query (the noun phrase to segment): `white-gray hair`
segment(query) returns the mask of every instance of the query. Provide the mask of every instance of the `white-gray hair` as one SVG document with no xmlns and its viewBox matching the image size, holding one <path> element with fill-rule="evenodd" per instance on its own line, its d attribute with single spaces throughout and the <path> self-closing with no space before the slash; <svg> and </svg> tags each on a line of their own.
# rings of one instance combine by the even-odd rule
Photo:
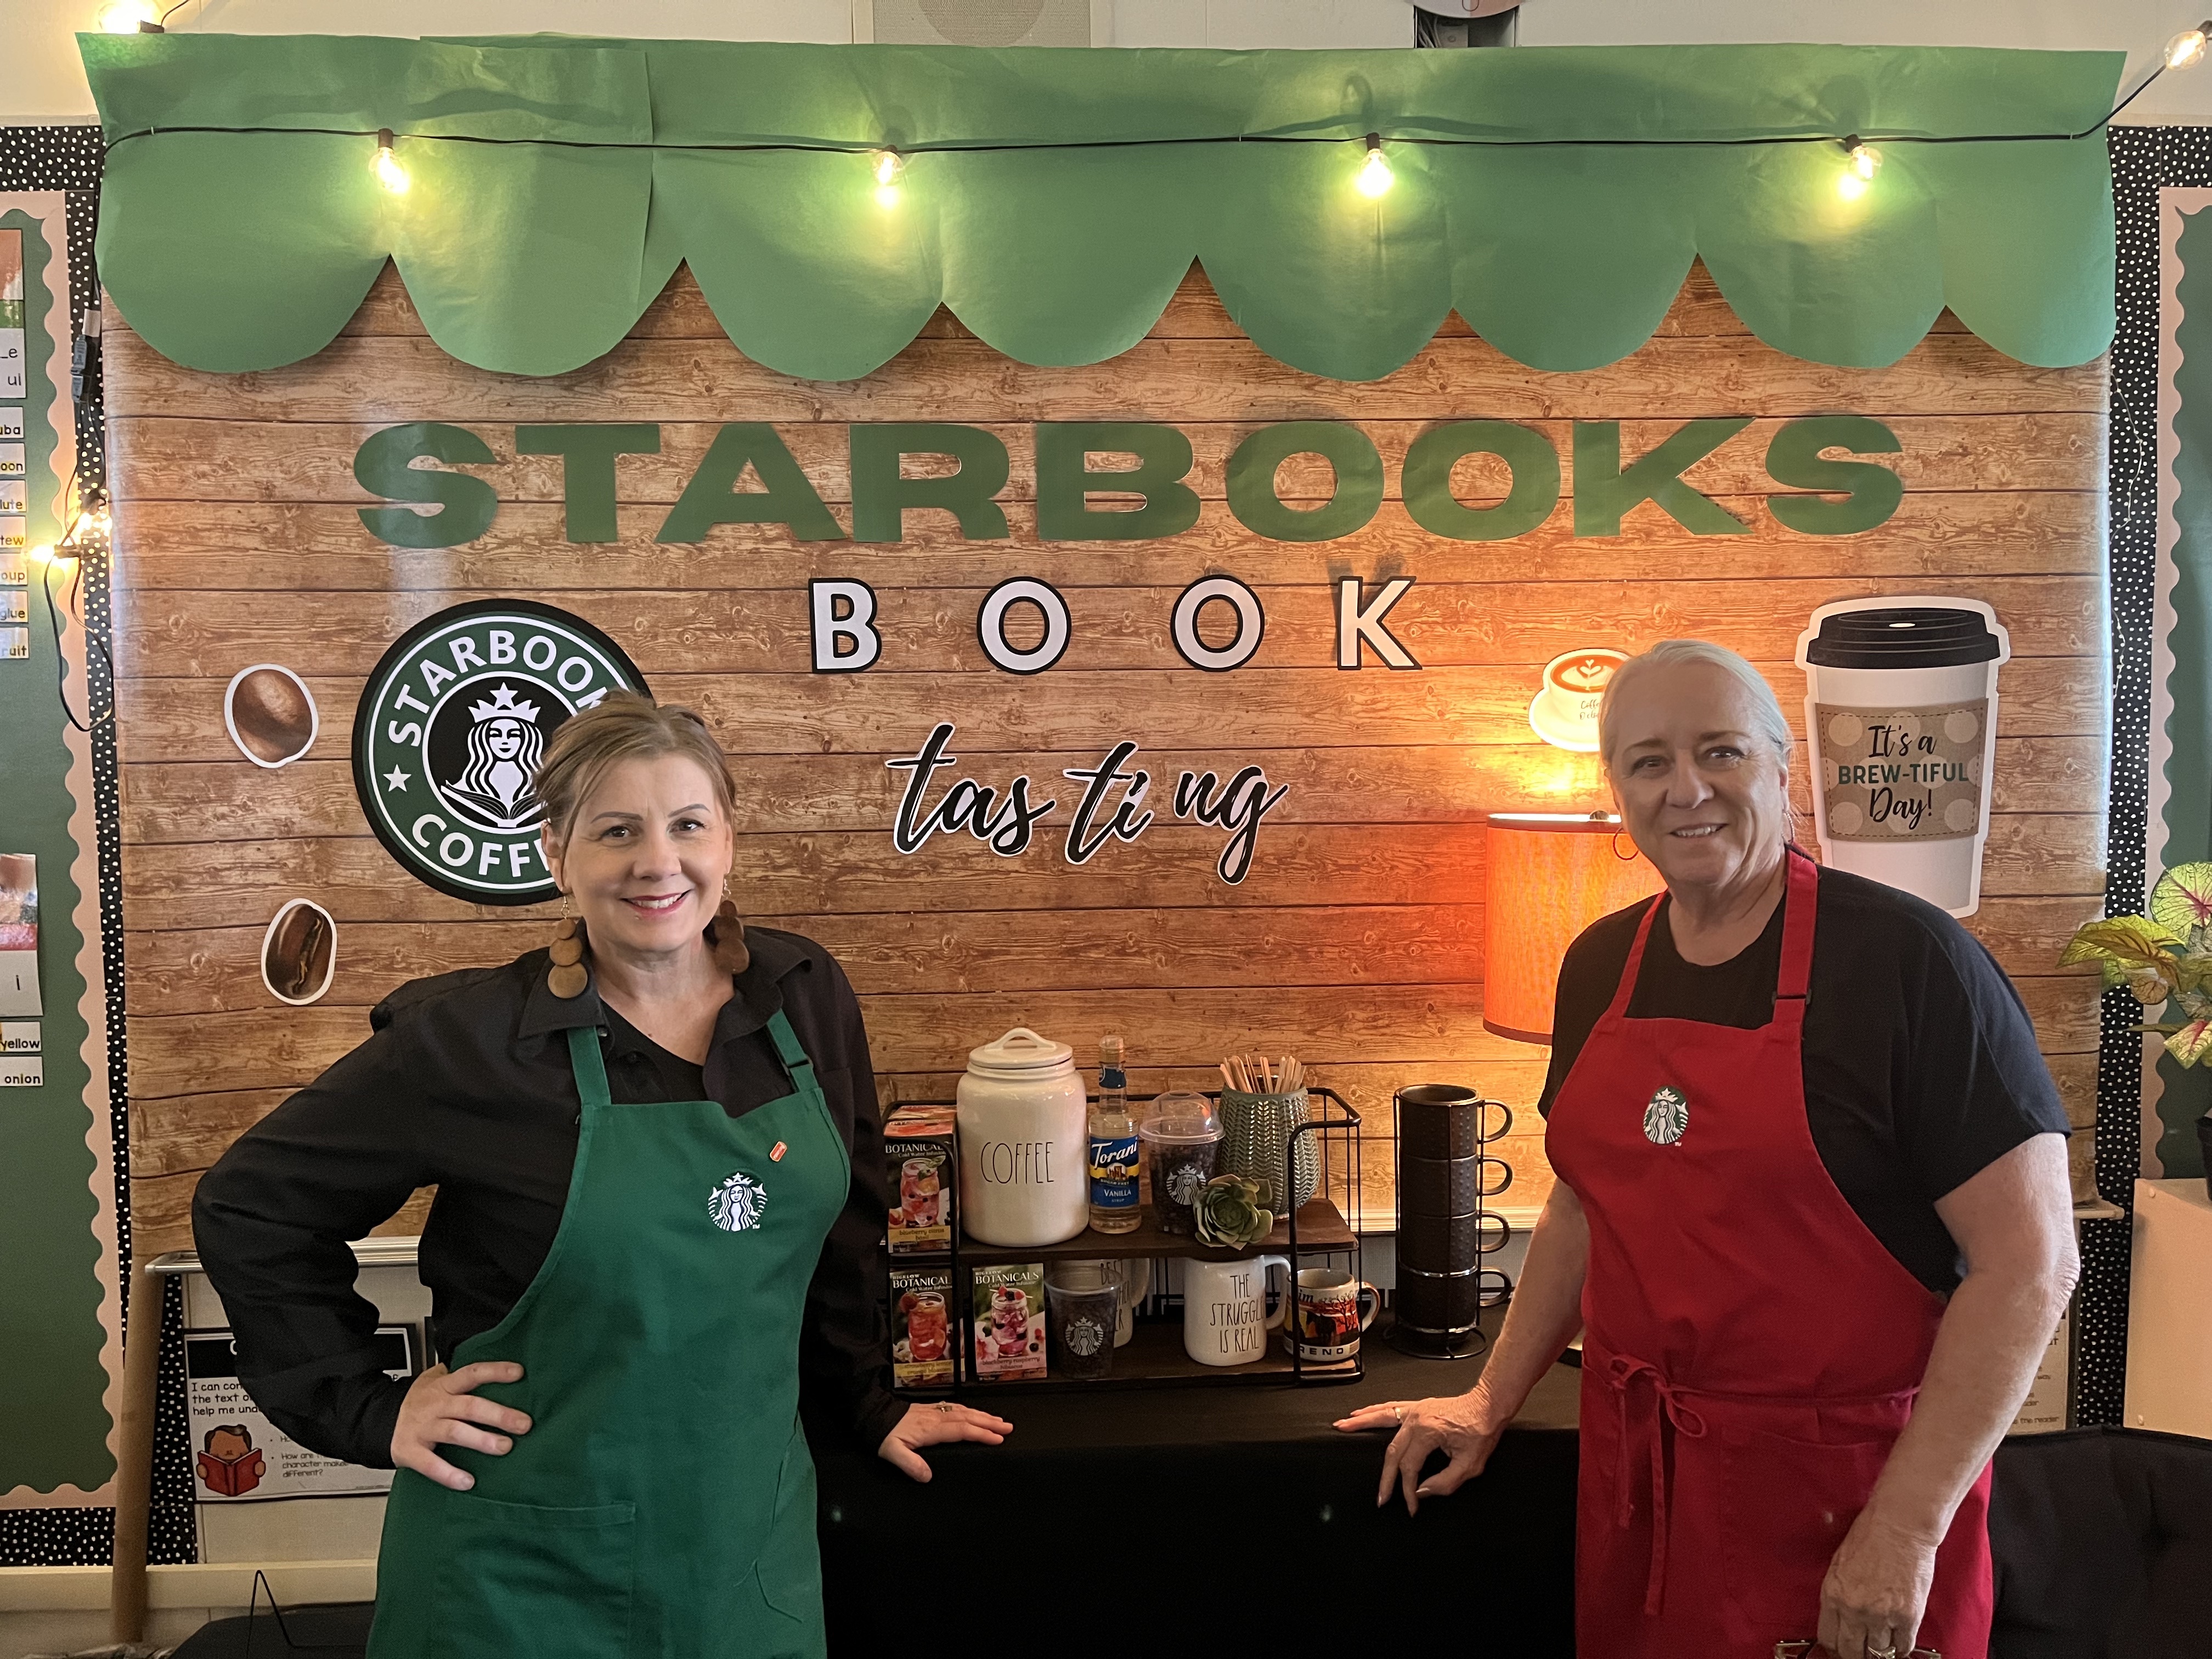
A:
<svg viewBox="0 0 2212 1659">
<path fill-rule="evenodd" d="M 1626 684 L 1643 671 L 1695 663 L 1720 668 L 1741 684 L 1751 705 L 1753 735 L 1766 742 L 1787 774 L 1794 752 L 1794 736 L 1771 685 L 1751 663 L 1726 647 L 1699 640 L 1679 639 L 1662 641 L 1630 659 L 1617 670 L 1602 694 L 1599 720 L 1600 754 L 1608 774 L 1611 770 L 1614 747 L 1614 708 Z"/>
</svg>

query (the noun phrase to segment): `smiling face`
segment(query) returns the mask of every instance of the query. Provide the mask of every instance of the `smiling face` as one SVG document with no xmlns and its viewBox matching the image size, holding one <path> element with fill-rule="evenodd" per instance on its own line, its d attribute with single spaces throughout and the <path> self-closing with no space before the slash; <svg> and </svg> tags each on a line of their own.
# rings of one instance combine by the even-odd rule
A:
<svg viewBox="0 0 2212 1659">
<path fill-rule="evenodd" d="M 487 748 L 496 761 L 514 761 L 520 754 L 523 745 L 522 730 L 520 722 L 512 719 L 501 718 L 490 722 L 486 738 Z"/>
<path fill-rule="evenodd" d="M 577 808 L 564 845 L 546 831 L 545 852 L 558 886 L 572 896 L 594 950 L 649 957 L 706 946 L 702 934 L 716 911 L 732 859 L 732 828 L 718 805 L 714 784 L 696 762 L 678 754 L 616 763 Z"/>
<path fill-rule="evenodd" d="M 1729 672 L 1710 663 L 1692 661 L 1651 668 L 1637 675 L 1613 717 L 1608 773 L 1623 819 L 1636 845 L 1662 873 L 1669 889 L 1721 889 L 1762 878 L 1771 871 L 1787 840 L 1789 819 L 1785 762 L 1760 735 L 1752 696 Z"/>
</svg>

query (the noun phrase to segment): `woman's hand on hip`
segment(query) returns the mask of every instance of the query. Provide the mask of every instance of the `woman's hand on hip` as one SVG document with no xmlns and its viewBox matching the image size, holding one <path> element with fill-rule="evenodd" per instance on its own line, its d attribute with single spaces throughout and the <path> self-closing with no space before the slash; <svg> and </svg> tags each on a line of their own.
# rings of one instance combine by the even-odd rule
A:
<svg viewBox="0 0 2212 1659">
<path fill-rule="evenodd" d="M 1388 1402 L 1361 1408 L 1334 1425 L 1344 1431 L 1389 1428 L 1395 1431 L 1386 1451 L 1376 1502 L 1379 1507 L 1388 1503 L 1394 1484 L 1400 1487 L 1409 1514 L 1416 1512 L 1420 1498 L 1450 1494 L 1483 1469 L 1502 1431 L 1503 1424 L 1493 1425 L 1488 1398 L 1479 1389 L 1463 1395 Z M 1449 1461 L 1445 1468 L 1424 1480 L 1420 1473 L 1432 1451 L 1442 1450 Z"/>
<path fill-rule="evenodd" d="M 453 1371 L 441 1364 L 421 1373 L 412 1382 L 402 1403 L 390 1448 L 394 1467 L 411 1469 L 450 1489 L 465 1492 L 476 1483 L 474 1476 L 447 1462 L 435 1449 L 443 1443 L 502 1456 L 512 1448 L 512 1436 L 527 1433 L 532 1424 L 525 1413 L 477 1396 L 472 1391 L 484 1384 L 514 1382 L 523 1378 L 523 1367 L 513 1362 L 479 1362 Z"/>
<path fill-rule="evenodd" d="M 927 1483 L 933 1477 L 932 1469 L 916 1449 L 923 1446 L 966 1441 L 997 1445 L 1014 1429 L 1012 1423 L 992 1414 L 951 1401 L 912 1405 L 880 1443 L 877 1453 L 917 1482 Z"/>
<path fill-rule="evenodd" d="M 1882 1521 L 1871 1508 L 1861 1512 L 1832 1560 L 1823 1586 L 1818 1637 L 1824 1650 L 1837 1659 L 1902 1659 L 1914 1649 L 1932 1583 L 1937 1545 Z"/>
</svg>

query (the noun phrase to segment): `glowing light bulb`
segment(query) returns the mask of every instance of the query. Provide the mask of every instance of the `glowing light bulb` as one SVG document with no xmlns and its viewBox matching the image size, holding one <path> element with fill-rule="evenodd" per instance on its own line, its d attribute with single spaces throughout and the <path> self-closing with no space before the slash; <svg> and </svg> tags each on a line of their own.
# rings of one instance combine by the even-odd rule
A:
<svg viewBox="0 0 2212 1659">
<path fill-rule="evenodd" d="M 1844 167 L 1838 180 L 1838 192 L 1845 201 L 1856 201 L 1865 194 L 1882 164 L 1883 158 L 1880 150 L 1853 136 L 1843 140 L 1846 152 Z"/>
<path fill-rule="evenodd" d="M 2166 69 L 2178 70 L 2192 67 L 2203 60 L 2207 53 L 2208 40 L 2212 40 L 2212 21 L 2175 35 L 2165 46 L 2163 58 Z"/>
<path fill-rule="evenodd" d="M 116 34 L 130 34 L 140 32 L 141 24 L 153 22 L 156 15 L 150 0 L 116 0 L 99 13 L 99 26 L 103 32 Z"/>
<path fill-rule="evenodd" d="M 380 130 L 377 137 L 377 147 L 372 160 L 372 171 L 378 181 L 385 190 L 395 195 L 406 193 L 410 187 L 411 179 L 405 167 L 397 161 L 393 152 L 394 137 L 391 130 Z"/>
<path fill-rule="evenodd" d="M 56 550 L 52 544 L 41 544 L 29 548 L 28 557 L 32 562 L 40 565 L 47 564 L 56 557 Z"/>
<path fill-rule="evenodd" d="M 1366 138 L 1367 153 L 1365 161 L 1356 180 L 1357 187 L 1362 194 L 1370 198 L 1379 198 L 1389 190 L 1395 181 L 1393 172 L 1382 150 L 1379 135 L 1370 133 Z"/>
<path fill-rule="evenodd" d="M 901 200 L 900 186 L 906 164 L 905 159 L 894 149 L 885 149 L 873 153 L 872 169 L 876 184 L 874 194 L 878 205 L 886 209 L 896 207 Z"/>
</svg>

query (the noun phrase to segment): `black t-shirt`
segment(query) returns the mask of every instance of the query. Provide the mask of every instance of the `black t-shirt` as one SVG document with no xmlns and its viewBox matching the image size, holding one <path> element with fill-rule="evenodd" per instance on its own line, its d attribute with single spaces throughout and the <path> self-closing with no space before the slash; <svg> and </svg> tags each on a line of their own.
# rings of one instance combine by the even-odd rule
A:
<svg viewBox="0 0 2212 1659">
<path fill-rule="evenodd" d="M 1964 1263 L 1933 1204 L 2033 1134 L 2066 1132 L 2069 1122 L 2017 993 L 1984 948 L 1948 915 L 1902 891 L 1844 872 L 1820 872 L 1814 960 L 1803 1036 L 1804 1091 L 1811 1138 L 1832 1182 L 1872 1233 L 1919 1280 L 1941 1295 L 1956 1289 Z M 1705 967 L 1681 958 L 1663 913 L 1655 921 L 1627 1014 L 1754 1029 L 1771 1020 L 1781 957 L 1786 898 L 1757 940 L 1728 962 Z M 1540 1108 L 1546 1115 L 1589 1034 L 1616 992 L 1644 910 L 1655 901 L 1644 901 L 1592 924 L 1568 949 L 1558 984 L 1553 1054 Z"/>
</svg>

